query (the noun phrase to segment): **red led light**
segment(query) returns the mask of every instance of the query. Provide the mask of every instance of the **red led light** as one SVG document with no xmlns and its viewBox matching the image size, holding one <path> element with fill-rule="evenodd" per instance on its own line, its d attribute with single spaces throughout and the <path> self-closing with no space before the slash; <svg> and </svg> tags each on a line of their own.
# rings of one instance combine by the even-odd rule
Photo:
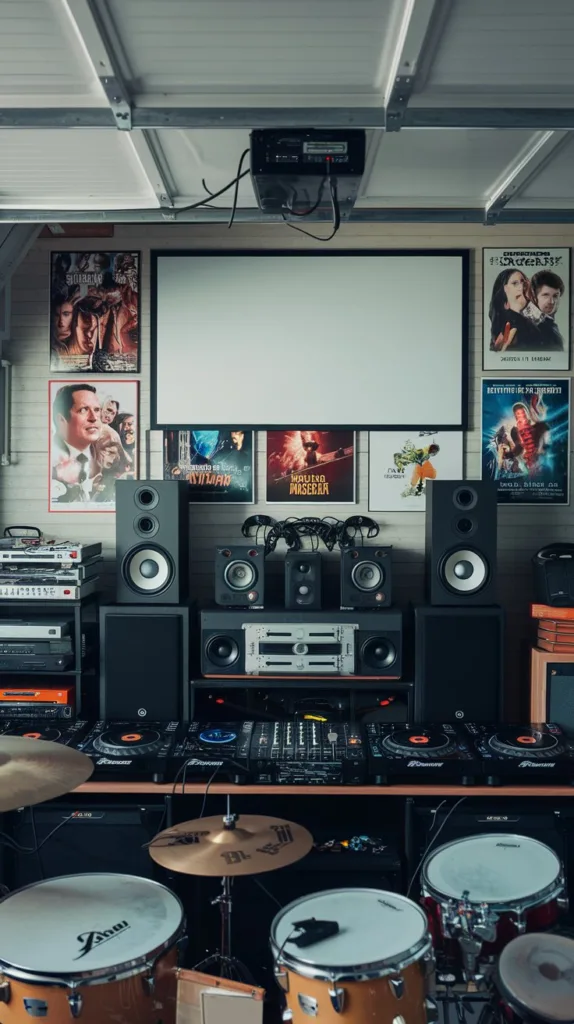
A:
<svg viewBox="0 0 574 1024">
<path fill-rule="evenodd" d="M 64 589 L 64 594 L 67 595 L 71 594 L 71 590 L 70 589 L 66 589 L 65 591 Z"/>
<path fill-rule="evenodd" d="M 74 551 L 70 553 L 70 557 L 73 559 L 75 559 L 78 557 L 78 553 L 75 551 Z"/>
<path fill-rule="evenodd" d="M 224 699 L 222 698 L 216 698 L 216 704 L 222 705 L 223 703 L 224 705 Z"/>
</svg>

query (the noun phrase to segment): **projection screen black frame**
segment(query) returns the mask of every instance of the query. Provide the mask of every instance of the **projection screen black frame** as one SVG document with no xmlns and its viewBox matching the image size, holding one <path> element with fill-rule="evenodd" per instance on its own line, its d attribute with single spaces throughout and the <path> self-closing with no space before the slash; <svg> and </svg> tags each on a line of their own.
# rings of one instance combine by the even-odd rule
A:
<svg viewBox="0 0 574 1024">
<path fill-rule="evenodd" d="M 460 259 L 462 284 L 461 307 L 461 358 L 460 413 L 459 422 L 446 424 L 425 422 L 368 424 L 318 423 L 241 423 L 242 428 L 248 430 L 273 430 L 306 429 L 337 430 L 396 430 L 463 431 L 468 429 L 469 418 L 468 399 L 469 347 L 470 327 L 469 323 L 470 249 L 365 249 L 295 250 L 233 249 L 208 250 L 198 249 L 154 249 L 150 251 L 151 265 L 150 324 L 150 417 L 152 430 L 185 430 L 191 427 L 195 429 L 235 429 L 239 423 L 209 422 L 178 423 L 158 421 L 157 393 L 158 343 L 158 259 L 186 257 L 212 259 L 223 257 L 259 257 L 266 260 L 274 258 L 323 257 L 333 258 L 342 257 L 390 257 L 394 259 L 413 258 L 455 257 Z M 440 386 L 440 365 L 437 365 L 437 382 L 429 381 L 429 386 Z"/>
</svg>

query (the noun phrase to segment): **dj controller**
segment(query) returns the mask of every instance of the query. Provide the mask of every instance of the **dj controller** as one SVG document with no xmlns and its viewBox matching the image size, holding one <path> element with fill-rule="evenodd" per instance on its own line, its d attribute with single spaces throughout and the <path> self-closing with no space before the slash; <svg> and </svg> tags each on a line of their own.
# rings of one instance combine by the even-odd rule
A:
<svg viewBox="0 0 574 1024">
<path fill-rule="evenodd" d="M 574 742 L 555 724 L 500 725 L 368 723 L 364 724 L 300 720 L 285 721 L 195 722 L 185 726 L 177 722 L 137 723 L 127 721 L 89 722 L 10 720 L 0 723 L 1 734 L 32 737 L 70 745 L 88 754 L 94 762 L 93 779 L 171 782 L 226 781 L 281 785 L 386 785 L 423 781 L 467 785 L 484 783 L 492 785 L 540 781 L 574 786 Z"/>
</svg>

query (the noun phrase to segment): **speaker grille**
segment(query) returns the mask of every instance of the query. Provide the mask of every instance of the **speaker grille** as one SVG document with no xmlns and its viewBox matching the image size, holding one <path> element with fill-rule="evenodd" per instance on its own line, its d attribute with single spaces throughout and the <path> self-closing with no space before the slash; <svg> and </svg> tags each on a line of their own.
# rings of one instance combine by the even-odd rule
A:
<svg viewBox="0 0 574 1024">
<path fill-rule="evenodd" d="M 136 548 L 129 552 L 124 561 L 122 568 L 122 574 L 125 582 L 129 589 L 137 593 L 149 595 L 162 593 L 173 582 L 175 571 L 173 563 L 169 555 L 160 548 L 150 546 Z"/>
<path fill-rule="evenodd" d="M 481 590 L 488 581 L 489 575 L 487 562 L 481 554 L 471 549 L 458 549 L 447 554 L 443 560 L 440 571 L 443 582 L 452 592 L 462 594 L 474 594 Z"/>
</svg>

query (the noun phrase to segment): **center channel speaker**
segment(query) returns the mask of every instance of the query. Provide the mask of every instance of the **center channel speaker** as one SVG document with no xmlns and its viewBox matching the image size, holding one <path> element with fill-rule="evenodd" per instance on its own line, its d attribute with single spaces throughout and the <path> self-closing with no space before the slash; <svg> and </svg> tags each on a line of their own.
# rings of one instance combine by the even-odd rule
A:
<svg viewBox="0 0 574 1024">
<path fill-rule="evenodd" d="M 264 604 L 264 587 L 265 577 L 264 568 L 265 550 L 263 546 L 243 546 L 237 546 L 217 548 L 215 556 L 215 603 L 227 608 L 254 607 L 262 608 Z"/>
<path fill-rule="evenodd" d="M 189 590 L 189 489 L 187 483 L 176 481 L 144 481 L 121 480 L 116 483 L 117 602 L 130 604 L 177 605 L 186 601 Z"/>
<path fill-rule="evenodd" d="M 495 481 L 429 481 L 426 486 L 426 571 L 427 597 L 431 605 L 446 606 L 486 606 L 496 604 L 497 490 Z"/>
<path fill-rule="evenodd" d="M 341 588 L 340 601 L 342 609 L 371 609 L 389 607 L 392 602 L 392 586 L 391 561 L 392 547 L 364 546 L 343 550 L 341 554 Z"/>
<path fill-rule="evenodd" d="M 322 606 L 322 567 L 321 556 L 319 552 L 289 551 L 285 557 L 285 609 L 290 610 L 296 610 L 302 608 L 321 610 Z"/>
</svg>

